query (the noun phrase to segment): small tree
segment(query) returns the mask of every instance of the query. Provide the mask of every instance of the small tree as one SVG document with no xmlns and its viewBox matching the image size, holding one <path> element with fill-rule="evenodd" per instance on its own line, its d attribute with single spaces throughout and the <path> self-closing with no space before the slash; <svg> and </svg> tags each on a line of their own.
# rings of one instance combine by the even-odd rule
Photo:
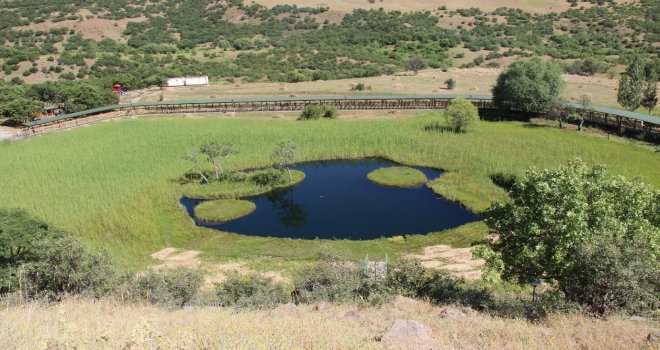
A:
<svg viewBox="0 0 660 350">
<path fill-rule="evenodd" d="M 657 74 L 654 70 L 650 70 L 647 74 L 642 96 L 641 105 L 645 108 L 649 110 L 650 115 L 652 111 L 658 103 L 657 88 Z"/>
<path fill-rule="evenodd" d="M 553 101 L 547 111 L 547 115 L 553 119 L 558 121 L 558 125 L 561 130 L 564 122 L 570 114 L 570 109 L 566 100 L 562 99 L 558 99 Z"/>
<path fill-rule="evenodd" d="M 200 180 L 206 183 L 208 183 L 208 179 L 203 172 L 200 159 L 202 155 L 199 151 L 195 150 L 183 155 L 183 159 L 191 162 L 192 164 L 191 170 L 196 173 L 200 175 Z"/>
<path fill-rule="evenodd" d="M 233 144 L 228 142 L 223 143 L 215 142 L 211 142 L 201 146 L 200 152 L 206 156 L 208 161 L 212 163 L 214 170 L 216 179 L 220 179 L 220 174 L 224 172 L 223 166 L 222 165 L 223 161 L 231 155 L 239 153 L 234 149 Z"/>
<path fill-rule="evenodd" d="M 643 88 L 645 77 L 644 65 L 641 56 L 635 54 L 625 74 L 620 78 L 617 96 L 617 100 L 621 106 L 632 111 L 637 110 L 641 105 Z"/>
<path fill-rule="evenodd" d="M 578 103 L 580 106 L 581 110 L 579 114 L 580 117 L 578 127 L 578 131 L 582 131 L 585 118 L 588 116 L 591 111 L 592 105 L 590 96 L 586 94 L 584 94 L 579 97 Z"/>
<path fill-rule="evenodd" d="M 460 132 L 464 132 L 479 121 L 478 110 L 471 102 L 464 98 L 456 98 L 451 100 L 448 107 L 445 112 L 448 124 L 453 131 L 458 133 Z"/>
<path fill-rule="evenodd" d="M 452 90 L 454 89 L 456 85 L 456 81 L 452 78 L 448 79 L 445 82 L 446 85 L 448 90 Z"/>
<path fill-rule="evenodd" d="M 565 84 L 561 76 L 561 69 L 555 64 L 551 62 L 545 62 L 539 58 L 533 58 L 529 60 L 520 60 L 513 63 L 498 76 L 496 84 L 492 89 L 494 105 L 503 111 L 516 110 L 520 110 L 526 112 L 541 112 L 546 111 L 553 101 L 558 99 L 563 89 Z"/>
<path fill-rule="evenodd" d="M 417 56 L 413 56 L 405 63 L 405 67 L 408 69 L 413 71 L 415 75 L 417 75 L 419 70 L 420 70 L 426 67 L 426 63 L 423 61 L 421 57 Z"/>
<path fill-rule="evenodd" d="M 270 157 L 275 167 L 281 169 L 285 169 L 288 173 L 290 183 L 292 180 L 292 176 L 289 167 L 292 164 L 296 161 L 299 152 L 298 147 L 293 141 L 287 140 L 278 143 L 272 152 Z"/>
<path fill-rule="evenodd" d="M 578 159 L 556 169 L 539 171 L 531 168 L 523 180 L 516 183 L 510 193 L 511 201 L 505 204 L 495 204 L 488 210 L 486 224 L 499 239 L 487 244 L 491 254 L 484 254 L 490 267 L 501 267 L 504 278 L 524 283 L 540 280 L 545 280 L 557 285 L 569 299 L 587 304 L 592 303 L 579 297 L 580 293 L 575 291 L 577 280 L 583 288 L 589 288 L 590 298 L 609 298 L 609 293 L 616 293 L 616 297 L 622 300 L 627 296 L 619 294 L 626 288 L 599 289 L 598 285 L 608 284 L 613 287 L 625 283 L 638 285 L 645 289 L 638 295 L 655 295 L 657 302 L 660 243 L 660 192 L 646 184 L 608 175 L 603 166 L 590 168 Z M 655 271 L 654 280 L 650 282 L 643 280 L 650 277 L 645 274 L 618 273 L 619 268 L 636 270 Z M 641 257 L 632 259 L 621 247 L 646 247 Z M 612 242 L 606 247 L 598 247 L 599 242 Z M 613 260 L 602 259 L 604 252 Z M 601 276 L 610 279 L 603 284 Z M 602 269 L 596 274 L 589 269 Z M 619 263 L 619 267 L 606 265 Z M 636 264 L 646 264 L 643 268 Z M 619 303 L 619 307 L 629 308 Z"/>
</svg>

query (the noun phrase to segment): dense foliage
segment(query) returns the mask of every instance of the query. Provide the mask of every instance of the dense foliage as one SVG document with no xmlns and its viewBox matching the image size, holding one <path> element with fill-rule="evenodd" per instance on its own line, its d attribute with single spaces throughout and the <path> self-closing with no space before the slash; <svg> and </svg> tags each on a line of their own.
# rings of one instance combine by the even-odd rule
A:
<svg viewBox="0 0 660 350">
<path fill-rule="evenodd" d="M 561 72 L 557 64 L 545 62 L 539 58 L 531 58 L 533 59 L 517 61 L 512 64 L 498 76 L 496 84 L 492 89 L 493 97 L 493 102 L 500 110 L 518 110 L 528 112 L 541 112 L 547 110 L 552 102 L 558 99 L 563 89 L 565 84 L 561 76 Z"/>
<path fill-rule="evenodd" d="M 497 238 L 490 246 L 494 251 L 486 256 L 490 266 L 501 270 L 505 278 L 527 283 L 539 280 L 554 281 L 569 299 L 588 305 L 600 313 L 619 308 L 634 311 L 651 307 L 657 300 L 659 286 L 660 220 L 658 205 L 660 193 L 646 184 L 608 175 L 603 167 L 589 168 L 579 159 L 557 169 L 541 171 L 530 169 L 523 180 L 515 184 L 510 192 L 511 202 L 504 204 L 495 204 L 487 214 L 487 223 Z"/>
<path fill-rule="evenodd" d="M 0 209 L 0 293 L 20 291 L 25 297 L 46 297 L 50 299 L 56 299 L 69 294 L 85 294 L 96 296 L 103 294 L 110 289 L 114 273 L 107 254 L 93 253 L 68 233 L 54 228 L 21 210 L 10 210 Z"/>
<path fill-rule="evenodd" d="M 459 133 L 467 131 L 479 121 L 478 109 L 469 101 L 463 98 L 458 98 L 451 100 L 444 114 L 447 120 L 448 126 L 455 132 Z"/>
</svg>

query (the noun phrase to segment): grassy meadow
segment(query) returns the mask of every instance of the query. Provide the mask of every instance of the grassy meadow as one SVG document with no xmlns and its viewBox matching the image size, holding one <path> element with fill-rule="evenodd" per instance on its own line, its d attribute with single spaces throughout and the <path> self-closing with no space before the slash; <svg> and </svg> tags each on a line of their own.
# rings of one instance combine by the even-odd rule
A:
<svg viewBox="0 0 660 350">
<path fill-rule="evenodd" d="M 405 164 L 435 167 L 446 171 L 445 175 L 430 185 L 439 193 L 462 203 L 474 211 L 483 211 L 493 201 L 507 200 L 505 191 L 493 184 L 489 176 L 496 173 L 522 175 L 528 166 L 555 167 L 577 156 L 592 164 L 606 164 L 612 173 L 639 178 L 660 188 L 660 155 L 651 147 L 632 141 L 613 139 L 520 122 L 482 122 L 474 132 L 464 134 L 442 133 L 425 128 L 440 119 L 440 113 L 426 113 L 418 117 L 403 119 L 293 121 L 267 118 L 205 116 L 190 118 L 159 116 L 117 120 L 0 145 L 1 202 L 3 207 L 20 207 L 57 226 L 72 231 L 95 248 L 107 248 L 123 266 L 139 267 L 151 262 L 149 254 L 168 246 L 203 251 L 202 258 L 216 261 L 240 259 L 283 266 L 289 263 L 313 258 L 320 248 L 326 246 L 356 258 L 368 255 L 376 259 L 385 255 L 418 250 L 433 243 L 466 246 L 486 233 L 484 223 L 475 223 L 444 232 L 362 242 L 282 239 L 248 237 L 196 227 L 177 202 L 184 190 L 178 178 L 191 167 L 182 157 L 188 151 L 208 141 L 233 142 L 240 153 L 226 161 L 226 168 L 236 170 L 269 165 L 269 154 L 277 142 L 290 138 L 300 146 L 302 161 L 309 160 L 368 157 L 385 157 Z"/>
</svg>

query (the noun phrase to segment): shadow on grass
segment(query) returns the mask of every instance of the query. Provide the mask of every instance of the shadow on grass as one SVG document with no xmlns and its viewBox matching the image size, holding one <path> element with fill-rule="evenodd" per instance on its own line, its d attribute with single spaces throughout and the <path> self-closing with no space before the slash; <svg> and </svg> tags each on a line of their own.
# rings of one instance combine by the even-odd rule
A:
<svg viewBox="0 0 660 350">
<path fill-rule="evenodd" d="M 537 129 L 552 128 L 556 128 L 558 127 L 550 125 L 544 124 L 530 123 L 526 123 L 522 125 L 524 128 Z"/>
</svg>

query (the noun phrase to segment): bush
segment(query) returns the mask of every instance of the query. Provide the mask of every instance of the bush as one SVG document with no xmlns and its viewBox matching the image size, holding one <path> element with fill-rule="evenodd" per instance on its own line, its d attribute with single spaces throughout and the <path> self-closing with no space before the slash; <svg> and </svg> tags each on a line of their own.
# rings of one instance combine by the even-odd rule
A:
<svg viewBox="0 0 660 350">
<path fill-rule="evenodd" d="M 325 301 L 341 303 L 344 302 L 350 302 L 354 300 L 361 283 L 360 270 L 356 265 L 350 262 L 342 260 L 332 253 L 322 252 L 317 263 L 313 266 L 300 271 L 297 279 L 296 290 L 300 295 L 298 301 L 306 302 Z"/>
<path fill-rule="evenodd" d="M 285 183 L 287 179 L 285 177 L 283 171 L 276 169 L 268 169 L 264 170 L 254 173 L 256 174 L 251 175 L 250 180 L 254 183 L 261 186 L 274 186 L 279 185 Z"/>
<path fill-rule="evenodd" d="M 451 100 L 445 112 L 445 116 L 447 120 L 448 125 L 453 131 L 458 133 L 467 131 L 475 124 L 479 121 L 478 109 L 469 101 L 463 98 L 456 98 Z"/>
<path fill-rule="evenodd" d="M 25 266 L 26 296 L 31 297 L 45 297 L 50 300 L 57 300 L 67 295 L 74 294 L 80 294 L 99 297 L 109 292 L 113 286 L 115 274 L 108 255 L 104 253 L 92 253 L 81 243 L 68 234 L 63 234 L 41 241 L 38 248 L 35 261 Z"/>
<path fill-rule="evenodd" d="M 618 311 L 625 311 L 633 313 L 642 313 L 649 310 L 656 310 L 660 303 L 660 271 L 657 260 L 648 245 L 636 241 L 628 242 L 622 239 L 608 239 L 582 245 L 578 250 L 572 264 L 565 274 L 563 289 L 568 299 L 588 307 L 588 310 L 596 314 L 602 315 Z"/>
<path fill-rule="evenodd" d="M 182 307 L 191 302 L 197 294 L 202 282 L 202 276 L 199 271 L 186 268 L 176 268 L 157 271 L 150 270 L 145 273 L 134 276 L 128 279 L 125 284 L 122 293 L 128 300 L 137 301 L 142 301 L 157 305 L 172 307 Z"/>
<path fill-rule="evenodd" d="M 323 118 L 334 119 L 338 117 L 338 109 L 334 105 L 324 104 L 313 104 L 306 107 L 301 114 L 298 120 L 303 120 L 318 119 Z"/>
<path fill-rule="evenodd" d="M 274 282 L 269 278 L 256 274 L 241 275 L 239 274 L 228 275 L 228 279 L 216 287 L 216 295 L 218 299 L 223 306 L 231 306 L 247 308 L 272 308 L 289 300 L 289 294 L 283 285 Z"/>
</svg>

